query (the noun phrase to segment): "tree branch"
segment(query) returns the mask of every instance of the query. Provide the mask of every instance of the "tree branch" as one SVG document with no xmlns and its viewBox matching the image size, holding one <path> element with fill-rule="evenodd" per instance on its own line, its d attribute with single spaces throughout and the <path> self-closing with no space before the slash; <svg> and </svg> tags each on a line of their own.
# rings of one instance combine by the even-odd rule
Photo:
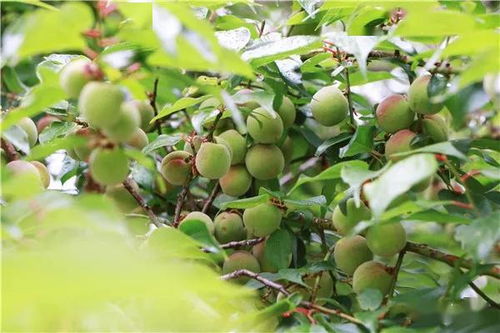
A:
<svg viewBox="0 0 500 333">
<path fill-rule="evenodd" d="M 219 181 L 218 183 L 217 179 L 213 189 L 204 205 L 202 209 L 202 213 L 207 213 L 215 198 L 219 192 L 220 188 Z"/>
<path fill-rule="evenodd" d="M 148 95 L 150 102 L 150 104 L 154 111 L 155 118 L 158 114 L 157 104 L 156 103 L 157 95 L 159 80 L 159 78 L 156 78 L 154 82 L 153 89 L 153 91 L 149 94 Z M 162 135 L 160 122 L 156 119 L 155 124 L 155 125 L 158 135 Z"/>
<path fill-rule="evenodd" d="M 5 152 L 7 159 L 10 161 L 18 160 L 19 159 L 19 155 L 16 150 L 14 146 L 8 141 L 6 139 L 2 138 L 1 141 L 1 147 Z"/>
<path fill-rule="evenodd" d="M 491 306 L 494 308 L 499 309 L 500 309 L 500 304 L 496 302 L 485 294 L 484 292 L 471 281 L 470 283 L 469 281 L 469 286 L 482 298 Z"/>
<path fill-rule="evenodd" d="M 384 304 L 392 297 L 394 292 L 398 276 L 398 274 L 402 265 L 403 259 L 406 252 L 405 248 L 399 252 L 399 253 L 397 261 L 395 266 L 392 272 L 393 277 L 392 278 L 391 283 L 387 297 L 384 302 Z"/>
<path fill-rule="evenodd" d="M 177 200 L 174 217 L 173 224 L 174 227 L 177 227 L 179 224 L 180 213 L 181 213 L 183 207 L 184 201 L 189 191 L 189 186 L 192 179 L 192 177 L 190 177 L 179 194 L 177 198 Z"/>
<path fill-rule="evenodd" d="M 159 228 L 163 225 L 162 224 L 151 208 L 137 191 L 136 188 L 136 184 L 134 180 L 130 178 L 127 178 L 123 183 L 123 185 L 127 190 L 134 198 L 141 207 L 146 212 L 150 219 L 153 224 L 158 228 Z"/>
<path fill-rule="evenodd" d="M 260 243 L 265 240 L 265 237 L 261 237 L 259 238 L 251 239 L 240 241 L 234 241 L 227 243 L 221 245 L 221 248 L 225 249 L 230 248 L 237 248 L 245 246 L 252 246 L 257 244 Z"/>
</svg>

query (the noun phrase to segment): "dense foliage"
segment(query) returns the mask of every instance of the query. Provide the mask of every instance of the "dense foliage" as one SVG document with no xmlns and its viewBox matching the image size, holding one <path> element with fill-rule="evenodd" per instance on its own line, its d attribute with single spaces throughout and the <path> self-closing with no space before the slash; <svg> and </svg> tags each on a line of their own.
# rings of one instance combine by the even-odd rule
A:
<svg viewBox="0 0 500 333">
<path fill-rule="evenodd" d="M 250 1 L 94 1 L 2 1 L 2 152 L 2 331 L 178 331 L 499 332 L 500 156 L 499 3 L 491 1 L 333 1 L 310 0 L 255 2 Z"/>
</svg>

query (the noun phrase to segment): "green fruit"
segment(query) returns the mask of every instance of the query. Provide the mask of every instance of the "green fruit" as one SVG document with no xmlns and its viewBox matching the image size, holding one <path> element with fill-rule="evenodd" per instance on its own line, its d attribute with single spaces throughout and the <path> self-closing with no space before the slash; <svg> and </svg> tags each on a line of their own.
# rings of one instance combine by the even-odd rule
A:
<svg viewBox="0 0 500 333">
<path fill-rule="evenodd" d="M 252 178 L 246 169 L 244 165 L 234 165 L 236 166 L 231 166 L 229 170 L 219 181 L 222 190 L 225 194 L 236 197 L 240 196 L 244 194 L 248 191 L 250 187 L 252 182 Z"/>
<path fill-rule="evenodd" d="M 321 274 L 316 295 L 316 298 L 330 298 L 333 294 L 333 288 L 334 284 L 332 279 L 330 275 L 327 271 L 323 271 L 319 274 Z M 314 288 L 316 281 L 317 275 L 314 275 L 303 278 L 303 280 L 311 289 L 308 290 L 306 294 L 310 297 L 310 295 L 312 292 L 312 288 Z"/>
<path fill-rule="evenodd" d="M 91 142 L 92 137 L 96 134 L 95 130 L 89 127 L 84 127 L 76 130 L 75 135 L 86 139 L 87 141 L 85 144 L 77 146 L 73 149 L 74 152 L 77 157 L 77 159 L 83 161 L 87 161 L 92 151 Z"/>
<path fill-rule="evenodd" d="M 104 134 L 113 142 L 122 143 L 129 141 L 134 135 L 139 127 L 140 120 L 140 116 L 134 106 L 128 103 L 123 103 L 122 105 L 120 114 L 118 116 L 118 121 L 112 125 L 104 127 L 103 130 Z"/>
<path fill-rule="evenodd" d="M 6 164 L 6 169 L 10 170 L 14 175 L 19 176 L 26 177 L 31 180 L 35 180 L 41 184 L 39 185 L 43 185 L 43 183 L 40 172 L 36 166 L 29 162 L 21 160 L 14 160 Z"/>
<path fill-rule="evenodd" d="M 163 159 L 161 163 L 160 172 L 167 181 L 173 185 L 183 185 L 187 182 L 190 177 L 191 173 L 191 165 L 190 160 L 193 156 L 191 154 L 185 151 L 175 151 L 166 155 Z"/>
<path fill-rule="evenodd" d="M 124 95 L 118 86 L 109 83 L 99 82 L 90 82 L 83 87 L 79 99 L 79 103 L 80 111 L 90 125 L 97 128 L 109 127 L 119 122 L 121 115 L 121 105 L 124 99 Z"/>
<path fill-rule="evenodd" d="M 400 223 L 393 223 L 389 224 L 383 224 L 371 226 L 367 231 L 366 236 L 367 244 L 369 248 L 375 255 L 387 257 L 395 255 L 405 247 L 406 243 L 406 231 Z"/>
<path fill-rule="evenodd" d="M 238 132 L 234 129 L 230 129 L 220 134 L 218 137 L 223 139 L 230 146 L 232 153 L 232 157 L 231 164 L 233 165 L 243 163 L 247 151 L 246 142 L 245 138 Z"/>
<path fill-rule="evenodd" d="M 311 110 L 314 118 L 319 123 L 325 126 L 333 126 L 341 122 L 347 117 L 349 110 L 348 102 L 346 98 L 338 88 L 334 86 L 328 86 L 322 88 L 313 95 L 311 103 Z"/>
<path fill-rule="evenodd" d="M 150 122 L 153 119 L 154 115 L 154 110 L 152 106 L 150 105 L 148 101 L 144 101 L 135 100 L 128 102 L 127 101 L 127 105 L 129 103 L 134 107 L 136 111 L 139 115 L 140 121 L 139 127 L 144 131 L 146 131 L 151 127 Z"/>
<path fill-rule="evenodd" d="M 387 141 L 385 145 L 385 155 L 388 160 L 396 161 L 400 160 L 405 157 L 399 156 L 394 156 L 394 154 L 411 151 L 411 141 L 415 138 L 416 134 L 409 130 L 405 129 L 397 132 L 392 135 Z"/>
<path fill-rule="evenodd" d="M 128 145 L 133 147 L 139 150 L 141 150 L 150 143 L 147 135 L 141 128 L 137 128 L 133 135 L 127 142 Z"/>
<path fill-rule="evenodd" d="M 432 139 L 436 143 L 440 142 L 447 141 L 448 137 L 447 129 L 447 125 L 445 121 L 441 116 L 437 114 L 427 115 L 422 119 L 422 128 L 424 133 Z"/>
<path fill-rule="evenodd" d="M 136 200 L 125 187 L 121 184 L 113 186 L 107 186 L 105 192 L 105 196 L 113 200 L 113 201 L 120 210 L 125 213 L 129 213 L 137 208 L 138 204 Z M 134 186 L 137 192 L 139 192 L 139 188 L 134 181 Z"/>
<path fill-rule="evenodd" d="M 247 251 L 236 251 L 228 257 L 224 262 L 222 270 L 222 274 L 228 274 L 238 270 L 245 269 L 256 273 L 260 273 L 260 266 L 256 258 Z M 243 276 L 236 279 L 232 279 L 230 280 L 242 284 L 246 283 L 250 278 Z"/>
<path fill-rule="evenodd" d="M 89 168 L 93 179 L 101 185 L 113 185 L 121 183 L 126 179 L 129 172 L 129 162 L 125 153 L 121 150 L 117 148 L 112 149 L 98 148 L 92 151 L 89 158 Z"/>
<path fill-rule="evenodd" d="M 372 260 L 373 256 L 372 252 L 368 248 L 366 239 L 363 236 L 356 235 L 352 237 L 345 237 L 341 239 L 336 243 L 334 253 L 334 257 L 337 267 L 349 275 L 352 275 L 358 266 L 365 262 Z"/>
<path fill-rule="evenodd" d="M 225 145 L 216 143 L 206 142 L 201 144 L 200 148 L 196 156 L 195 164 L 197 169 L 201 176 L 210 179 L 219 179 L 227 173 L 231 164 L 231 155 L 229 149 Z"/>
<path fill-rule="evenodd" d="M 256 143 L 277 143 L 281 137 L 283 133 L 283 124 L 282 120 L 278 114 L 274 119 L 264 108 L 259 107 L 253 110 L 250 114 L 247 119 L 247 128 L 249 135 L 253 138 Z"/>
<path fill-rule="evenodd" d="M 205 140 L 204 137 L 196 135 L 191 138 L 190 137 L 191 142 L 187 142 L 187 140 L 184 145 L 184 150 L 190 153 L 190 154 L 194 154 L 192 147 L 193 145 L 196 153 L 197 153 L 201 145 L 204 141 Z"/>
<path fill-rule="evenodd" d="M 32 147 L 36 144 L 38 137 L 38 131 L 36 125 L 31 118 L 27 117 L 22 117 L 17 124 L 22 130 L 26 133 L 28 142 L 30 147 Z"/>
<path fill-rule="evenodd" d="M 245 209 L 243 216 L 243 221 L 246 228 L 248 232 L 252 235 L 259 237 L 267 236 L 279 228 L 281 222 L 282 216 L 280 209 L 273 205 L 269 203 L 263 203 L 254 207 Z"/>
<path fill-rule="evenodd" d="M 219 135 L 224 132 L 231 129 L 234 129 L 234 124 L 232 120 L 232 118 L 222 118 L 224 119 L 220 119 L 218 123 L 214 132 L 214 135 Z"/>
<path fill-rule="evenodd" d="M 245 239 L 246 235 L 246 231 L 244 228 L 242 217 L 239 214 L 231 212 L 223 212 L 216 216 L 214 220 L 215 233 L 215 238 L 222 244 L 227 243 L 233 241 L 239 241 Z"/>
<path fill-rule="evenodd" d="M 288 268 L 291 263 L 292 259 L 292 253 L 289 253 L 288 258 L 288 263 L 281 267 L 276 266 L 272 263 L 265 254 L 266 250 L 267 240 L 264 241 L 259 243 L 253 246 L 252 250 L 252 254 L 258 259 L 261 269 L 261 271 L 266 272 L 276 273 L 281 269 Z"/>
<path fill-rule="evenodd" d="M 410 110 L 408 103 L 404 97 L 400 95 L 391 95 L 383 100 L 378 106 L 376 110 L 376 118 L 380 128 L 386 132 L 391 133 L 397 132 L 399 130 L 409 128 L 412 123 L 415 116 L 414 112 Z"/>
<path fill-rule="evenodd" d="M 284 96 L 283 100 L 281 105 L 277 111 L 282 120 L 284 129 L 287 129 L 292 126 L 295 121 L 296 115 L 296 111 L 295 107 L 293 103 L 288 97 Z"/>
<path fill-rule="evenodd" d="M 289 164 L 292 159 L 294 150 L 294 145 L 293 141 L 290 136 L 287 136 L 282 145 L 279 147 L 283 154 L 285 164 Z"/>
<path fill-rule="evenodd" d="M 442 103 L 431 103 L 430 98 L 428 94 L 428 85 L 430 81 L 431 77 L 430 75 L 425 75 L 420 77 L 413 81 L 409 88 L 408 93 L 408 100 L 410 109 L 417 113 L 424 114 L 433 114 L 439 112 L 443 107 Z"/>
<path fill-rule="evenodd" d="M 245 162 L 248 172 L 255 178 L 261 180 L 268 180 L 276 177 L 283 171 L 284 165 L 284 157 L 282 151 L 275 145 L 267 145 L 259 144 L 251 147 L 248 151 L 245 158 Z"/>
<path fill-rule="evenodd" d="M 386 268 L 383 264 L 373 261 L 369 261 L 360 265 L 355 271 L 353 275 L 353 282 L 352 286 L 355 293 L 359 294 L 367 289 L 375 289 L 380 291 L 382 295 L 386 295 L 389 291 L 392 279 L 392 275 L 387 272 Z"/>
<path fill-rule="evenodd" d="M 51 179 L 50 174 L 46 166 L 40 162 L 38 161 L 32 161 L 31 164 L 35 166 L 39 172 L 40 178 L 44 187 L 46 188 L 50 185 L 50 181 Z"/>
<path fill-rule="evenodd" d="M 356 207 L 355 201 L 352 197 L 346 201 L 346 215 L 344 215 L 339 205 L 335 207 L 332 216 L 332 221 L 335 228 L 341 235 L 345 235 L 349 233 L 352 228 L 359 222 L 361 221 L 370 219 L 371 215 L 370 211 L 363 202 L 360 202 L 360 206 Z"/>
<path fill-rule="evenodd" d="M 232 160 L 233 154 L 232 148 L 228 142 L 224 139 L 219 136 L 215 136 L 214 138 L 214 142 L 218 144 L 220 144 L 226 147 L 229 152 L 230 156 L 230 161 Z"/>
<path fill-rule="evenodd" d="M 183 220 L 180 222 L 179 226 L 188 221 L 197 220 L 203 222 L 206 226 L 209 232 L 209 233 L 213 234 L 214 232 L 214 224 L 211 218 L 207 215 L 201 212 L 195 211 L 196 212 L 191 212 L 185 216 Z"/>
<path fill-rule="evenodd" d="M 81 91 L 86 84 L 92 80 L 92 76 L 90 71 L 92 64 L 89 59 L 77 59 L 66 64 L 63 68 L 60 73 L 59 80 L 60 85 L 69 98 L 78 98 Z"/>
</svg>

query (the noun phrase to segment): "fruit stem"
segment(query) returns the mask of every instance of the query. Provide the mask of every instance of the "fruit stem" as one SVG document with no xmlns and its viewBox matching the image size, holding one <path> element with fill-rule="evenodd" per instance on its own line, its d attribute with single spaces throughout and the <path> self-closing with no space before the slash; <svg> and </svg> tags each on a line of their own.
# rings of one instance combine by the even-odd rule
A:
<svg viewBox="0 0 500 333">
<path fill-rule="evenodd" d="M 136 190 L 136 185 L 134 180 L 130 178 L 127 178 L 123 183 L 123 185 L 127 190 L 134 198 L 137 202 L 144 210 L 148 215 L 152 223 L 158 228 L 162 227 L 162 223 L 159 220 L 159 219 L 155 214 L 152 209 L 146 202 L 142 197 Z"/>
<path fill-rule="evenodd" d="M 202 209 L 202 213 L 207 213 L 215 198 L 219 192 L 220 190 L 220 186 L 218 181 L 216 180 L 215 179 L 215 184 L 212 191 L 206 201 Z"/>
<path fill-rule="evenodd" d="M 472 281 L 468 283 L 471 288 L 492 307 L 498 309 L 500 309 L 500 304 L 496 302 L 488 296 L 478 287 L 472 282 Z"/>
<path fill-rule="evenodd" d="M 157 104 L 156 103 L 157 95 L 159 80 L 159 78 L 155 78 L 153 89 L 152 93 L 148 94 L 150 104 L 154 111 L 155 118 L 158 114 Z M 155 122 L 155 126 L 157 130 L 158 135 L 162 134 L 161 130 L 161 126 L 159 121 L 158 118 Z"/>
<path fill-rule="evenodd" d="M 406 252 L 406 248 L 402 248 L 404 249 L 399 252 L 398 258 L 396 264 L 391 273 L 393 276 L 391 282 L 391 283 L 387 297 L 384 301 L 385 305 L 389 299 L 393 296 L 397 280 L 398 274 L 402 265 L 403 259 Z"/>
</svg>

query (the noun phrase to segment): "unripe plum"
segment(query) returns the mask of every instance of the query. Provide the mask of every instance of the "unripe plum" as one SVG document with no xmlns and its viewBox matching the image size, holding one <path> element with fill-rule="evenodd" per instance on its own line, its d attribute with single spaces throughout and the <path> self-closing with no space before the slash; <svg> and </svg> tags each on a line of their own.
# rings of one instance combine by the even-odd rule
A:
<svg viewBox="0 0 500 333">
<path fill-rule="evenodd" d="M 182 185 L 186 183 L 191 173 L 191 165 L 188 160 L 193 156 L 191 154 L 185 151 L 173 151 L 164 157 L 161 163 L 160 172 L 167 181 L 173 185 Z"/>
<path fill-rule="evenodd" d="M 238 270 L 245 269 L 256 273 L 260 273 L 260 266 L 257 260 L 253 255 L 246 251 L 236 251 L 228 257 L 224 262 L 222 270 L 222 274 L 228 274 Z M 230 280 L 242 284 L 246 283 L 250 278 L 243 276 L 236 279 Z"/>
<path fill-rule="evenodd" d="M 349 233 L 352 228 L 359 222 L 361 221 L 370 219 L 371 213 L 368 207 L 361 201 L 359 207 L 356 207 L 355 201 L 352 197 L 346 201 L 346 216 L 342 211 L 339 205 L 336 206 L 333 212 L 332 216 L 332 220 L 333 224 L 336 229 L 341 235 L 345 235 Z"/>
<path fill-rule="evenodd" d="M 296 111 L 295 107 L 293 103 L 288 97 L 284 96 L 283 99 L 282 103 L 277 112 L 281 118 L 283 125 L 284 129 L 287 129 L 292 126 L 295 121 L 296 115 Z"/>
<path fill-rule="evenodd" d="M 190 153 L 191 154 L 197 153 L 201 145 L 204 142 L 204 138 L 201 136 L 197 135 L 190 138 L 191 142 L 187 142 L 187 140 L 184 145 L 184 150 Z M 194 146 L 195 152 L 193 152 L 192 145 Z"/>
<path fill-rule="evenodd" d="M 92 152 L 90 139 L 96 134 L 95 130 L 89 127 L 84 127 L 76 130 L 74 135 L 86 138 L 87 142 L 86 143 L 82 145 L 76 146 L 73 150 L 78 160 L 84 161 L 88 160 L 91 153 Z"/>
<path fill-rule="evenodd" d="M 214 230 L 215 238 L 222 244 L 227 243 L 233 241 L 239 241 L 245 239 L 246 235 L 246 231 L 244 227 L 242 218 L 239 214 L 232 212 L 223 212 L 215 217 L 214 222 L 215 232 Z"/>
<path fill-rule="evenodd" d="M 240 196 L 246 193 L 249 189 L 251 185 L 252 179 L 251 175 L 249 174 L 244 165 L 234 165 L 236 166 L 231 166 L 229 170 L 219 181 L 222 190 L 225 194 L 236 197 Z"/>
<path fill-rule="evenodd" d="M 337 267 L 349 275 L 352 275 L 358 266 L 365 262 L 369 261 L 373 259 L 373 254 L 369 249 L 365 238 L 358 235 L 350 237 L 345 237 L 341 239 L 336 243 L 334 253 L 334 257 Z"/>
<path fill-rule="evenodd" d="M 279 228 L 281 222 L 282 216 L 280 209 L 273 205 L 269 203 L 263 203 L 254 207 L 245 209 L 243 216 L 243 221 L 246 228 L 249 234 L 259 237 L 267 236 Z"/>
<path fill-rule="evenodd" d="M 80 111 L 90 125 L 97 128 L 109 127 L 119 122 L 121 115 L 121 106 L 125 96 L 118 86 L 109 83 L 99 82 L 88 82 L 83 88 L 80 94 L 79 101 L 79 105 Z"/>
<path fill-rule="evenodd" d="M 31 164 L 35 166 L 37 169 L 40 175 L 40 178 L 44 187 L 46 188 L 50 185 L 50 181 L 51 179 L 50 174 L 46 166 L 42 163 L 38 161 L 32 161 Z"/>
<path fill-rule="evenodd" d="M 443 107 L 442 103 L 431 103 L 430 98 L 428 94 L 428 86 L 432 75 L 425 75 L 421 76 L 413 81 L 408 91 L 408 99 L 409 105 L 411 110 L 417 113 L 424 114 L 433 114 L 439 112 Z"/>
<path fill-rule="evenodd" d="M 270 145 L 258 144 L 251 147 L 248 151 L 245 158 L 245 162 L 248 172 L 255 178 L 261 180 L 268 180 L 276 177 L 283 171 L 284 165 L 284 157 L 282 151 L 275 145 Z"/>
<path fill-rule="evenodd" d="M 253 110 L 250 114 L 247 119 L 247 128 L 249 135 L 253 138 L 256 143 L 277 143 L 281 137 L 283 133 L 283 123 L 281 117 L 277 114 L 275 119 L 263 108 L 260 107 Z"/>
<path fill-rule="evenodd" d="M 28 117 L 24 117 L 16 124 L 26 133 L 28 142 L 30 147 L 32 147 L 36 144 L 38 137 L 38 131 L 36 125 L 32 119 Z"/>
<path fill-rule="evenodd" d="M 138 204 L 134 197 L 130 193 L 122 184 L 119 184 L 114 186 L 107 186 L 105 192 L 105 196 L 106 196 L 113 200 L 113 201 L 120 210 L 125 213 L 129 213 L 137 208 Z M 134 181 L 133 183 L 136 191 L 139 191 L 139 188 Z"/>
<path fill-rule="evenodd" d="M 399 130 L 409 128 L 412 123 L 415 116 L 414 112 L 410 110 L 407 100 L 402 95 L 391 95 L 383 100 L 378 106 L 376 110 L 376 118 L 380 128 L 386 132 L 391 133 L 397 132 Z"/>
<path fill-rule="evenodd" d="M 96 182 L 102 185 L 115 185 L 124 181 L 129 173 L 129 163 L 127 155 L 120 149 L 116 148 L 111 149 L 101 148 L 97 148 L 92 151 L 89 158 L 89 166 L 92 177 Z"/>
<path fill-rule="evenodd" d="M 82 89 L 87 83 L 93 79 L 92 72 L 92 66 L 96 67 L 96 65 L 91 63 L 90 59 L 78 59 L 70 62 L 64 66 L 60 73 L 59 79 L 60 85 L 66 93 L 68 97 L 77 99 Z"/>
<path fill-rule="evenodd" d="M 252 254 L 258 259 L 261 269 L 261 271 L 265 272 L 269 272 L 273 273 L 277 272 L 281 269 L 287 268 L 291 264 L 292 258 L 292 253 L 289 253 L 288 258 L 288 262 L 285 266 L 281 267 L 278 267 L 268 260 L 266 256 L 265 255 L 266 249 L 267 239 L 253 246 L 252 250 Z"/>
<path fill-rule="evenodd" d="M 122 110 L 118 116 L 118 121 L 112 125 L 103 127 L 103 132 L 111 141 L 119 143 L 127 142 L 129 140 L 133 137 L 139 127 L 140 120 L 140 116 L 134 106 L 128 103 L 123 103 L 120 110 Z"/>
<path fill-rule="evenodd" d="M 188 221 L 197 220 L 203 222 L 206 226 L 210 234 L 214 234 L 214 224 L 212 220 L 209 216 L 204 213 L 196 211 L 192 212 L 191 212 L 185 216 L 183 220 L 180 222 L 179 226 Z"/>
<path fill-rule="evenodd" d="M 196 167 L 201 176 L 210 179 L 219 179 L 227 173 L 231 164 L 231 155 L 229 149 L 225 145 L 216 143 L 206 142 L 201 144 L 195 160 Z"/>
<path fill-rule="evenodd" d="M 144 131 L 146 131 L 151 127 L 150 122 L 153 119 L 154 115 L 154 110 L 153 108 L 148 101 L 138 100 L 132 100 L 134 101 L 126 102 L 126 104 L 131 104 L 136 110 L 139 115 L 140 120 L 139 125 L 140 128 Z"/>
<path fill-rule="evenodd" d="M 141 151 L 144 147 L 148 145 L 149 141 L 148 137 L 145 132 L 141 128 L 137 128 L 133 135 L 127 142 L 127 144 Z"/>
<path fill-rule="evenodd" d="M 349 110 L 348 101 L 341 91 L 336 86 L 328 86 L 320 89 L 313 95 L 311 103 L 311 108 L 314 119 L 324 126 L 333 126 L 338 124 L 347 117 Z"/>
<path fill-rule="evenodd" d="M 366 239 L 368 247 L 375 255 L 389 257 L 399 252 L 406 246 L 406 231 L 400 223 L 393 223 L 389 224 L 380 224 L 369 227 L 366 234 Z"/>
<path fill-rule="evenodd" d="M 294 144 L 292 138 L 289 136 L 287 136 L 281 146 L 279 147 L 283 154 L 285 164 L 289 164 L 292 159 L 294 150 Z"/>
<path fill-rule="evenodd" d="M 427 115 L 422 119 L 422 128 L 424 133 L 432 139 L 436 143 L 440 142 L 447 141 L 448 137 L 447 129 L 447 125 L 443 117 L 437 114 Z"/>
<path fill-rule="evenodd" d="M 232 158 L 231 163 L 232 165 L 239 164 L 243 162 L 247 151 L 246 142 L 245 138 L 238 132 L 234 129 L 230 129 L 220 134 L 218 137 L 223 139 L 231 147 L 232 153 Z"/>
<path fill-rule="evenodd" d="M 387 271 L 386 266 L 380 263 L 373 261 L 369 261 L 360 265 L 355 271 L 353 275 L 353 282 L 352 286 L 355 293 L 359 294 L 367 289 L 375 289 L 380 291 L 382 295 L 386 295 L 389 291 L 392 279 L 392 275 Z"/>
<path fill-rule="evenodd" d="M 392 156 L 398 153 L 407 152 L 411 150 L 411 141 L 415 138 L 416 134 L 409 130 L 405 129 L 397 132 L 392 135 L 387 141 L 385 145 L 385 155 L 388 160 L 396 161 L 400 160 L 405 157 L 397 156 Z"/>
<path fill-rule="evenodd" d="M 43 184 L 42 177 L 37 167 L 31 163 L 26 161 L 20 160 L 14 160 L 6 164 L 6 169 L 10 170 L 14 175 L 18 176 L 27 177 L 31 179 L 39 181 L 41 186 Z"/>
</svg>

